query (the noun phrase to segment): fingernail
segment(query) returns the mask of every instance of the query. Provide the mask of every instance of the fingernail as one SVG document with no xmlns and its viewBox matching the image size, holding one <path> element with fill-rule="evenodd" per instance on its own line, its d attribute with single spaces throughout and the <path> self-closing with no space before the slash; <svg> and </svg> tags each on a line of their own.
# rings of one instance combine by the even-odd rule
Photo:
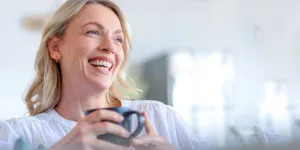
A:
<svg viewBox="0 0 300 150">
<path fill-rule="evenodd" d="M 123 121 L 124 119 L 124 117 L 120 115 L 119 118 L 120 121 Z"/>
<path fill-rule="evenodd" d="M 135 145 L 136 143 L 136 139 L 134 138 L 132 139 L 131 139 L 130 143 L 131 141 L 131 144 Z"/>
<path fill-rule="evenodd" d="M 130 133 L 127 131 L 122 135 L 127 138 L 130 136 Z"/>
<path fill-rule="evenodd" d="M 142 113 L 143 116 L 146 116 L 147 114 L 146 110 L 145 112 Z"/>
<path fill-rule="evenodd" d="M 137 138 L 133 139 L 131 140 L 133 141 L 131 141 L 133 145 L 139 145 L 143 143 L 144 142 L 142 142 Z"/>
</svg>

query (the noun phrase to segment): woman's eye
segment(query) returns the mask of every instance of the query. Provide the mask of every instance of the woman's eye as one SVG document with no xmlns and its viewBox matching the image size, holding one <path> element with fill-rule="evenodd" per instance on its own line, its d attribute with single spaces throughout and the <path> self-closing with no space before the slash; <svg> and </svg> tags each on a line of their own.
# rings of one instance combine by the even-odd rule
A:
<svg viewBox="0 0 300 150">
<path fill-rule="evenodd" d="M 92 31 L 88 31 L 85 33 L 95 35 L 99 35 L 99 32 L 94 30 L 90 30 Z"/>
<path fill-rule="evenodd" d="M 123 39 L 121 38 L 117 38 L 116 41 L 117 42 L 121 44 L 123 43 Z"/>
</svg>

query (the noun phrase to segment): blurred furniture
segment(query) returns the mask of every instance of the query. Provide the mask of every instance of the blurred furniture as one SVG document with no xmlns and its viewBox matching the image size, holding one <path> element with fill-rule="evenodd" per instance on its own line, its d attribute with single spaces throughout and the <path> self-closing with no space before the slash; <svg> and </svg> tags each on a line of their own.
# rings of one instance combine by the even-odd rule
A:
<svg viewBox="0 0 300 150">
<path fill-rule="evenodd" d="M 266 138 L 265 140 L 264 135 L 262 131 L 259 127 L 255 126 L 251 129 L 238 129 L 237 127 L 233 126 L 231 126 L 230 129 L 229 128 L 231 134 L 235 137 L 238 142 L 240 142 L 243 147 L 251 145 L 266 145 L 267 143 Z"/>
<path fill-rule="evenodd" d="M 173 87 L 172 89 L 173 83 L 173 78 L 169 75 L 169 71 L 168 60 L 169 55 L 165 54 L 154 58 L 144 63 L 143 70 L 144 79 L 148 82 L 149 86 L 147 92 L 146 94 L 145 92 L 145 98 L 151 100 L 156 100 L 168 105 L 173 105 L 172 100 L 172 93 Z"/>
</svg>

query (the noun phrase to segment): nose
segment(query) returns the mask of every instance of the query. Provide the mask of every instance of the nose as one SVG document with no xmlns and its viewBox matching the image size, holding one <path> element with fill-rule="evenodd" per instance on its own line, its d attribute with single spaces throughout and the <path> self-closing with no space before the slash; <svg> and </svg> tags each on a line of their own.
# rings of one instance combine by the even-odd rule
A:
<svg viewBox="0 0 300 150">
<path fill-rule="evenodd" d="M 114 41 L 109 37 L 106 37 L 102 39 L 101 44 L 100 43 L 98 49 L 103 52 L 108 53 L 115 53 L 116 49 Z"/>
</svg>

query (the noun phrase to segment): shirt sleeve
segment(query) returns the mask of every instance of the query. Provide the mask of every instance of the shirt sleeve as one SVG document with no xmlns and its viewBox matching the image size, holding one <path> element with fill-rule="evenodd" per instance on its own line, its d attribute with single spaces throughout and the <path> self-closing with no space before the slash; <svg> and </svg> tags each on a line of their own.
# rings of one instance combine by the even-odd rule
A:
<svg viewBox="0 0 300 150">
<path fill-rule="evenodd" d="M 20 136 L 12 127 L 12 125 L 13 121 L 10 122 L 6 121 L 0 121 L 0 149 L 3 150 L 12 150 L 14 145 L 15 141 L 20 138 Z"/>
<path fill-rule="evenodd" d="M 189 126 L 184 120 L 178 112 L 172 107 L 156 101 L 144 101 L 143 104 L 143 108 L 139 108 L 143 111 L 147 111 L 147 112 L 152 123 L 155 129 L 159 135 L 164 137 L 168 139 L 168 140 L 176 149 L 185 150 L 190 150 L 199 149 L 202 145 L 199 139 L 193 132 Z"/>
<path fill-rule="evenodd" d="M 167 115 L 166 116 L 167 124 L 168 122 L 169 131 L 173 133 L 174 139 L 176 139 L 178 144 L 178 148 L 182 150 L 198 149 L 202 147 L 203 147 L 203 145 L 200 141 L 196 134 L 192 131 L 192 129 L 184 120 L 181 116 L 174 108 L 170 106 L 166 106 Z"/>
</svg>

